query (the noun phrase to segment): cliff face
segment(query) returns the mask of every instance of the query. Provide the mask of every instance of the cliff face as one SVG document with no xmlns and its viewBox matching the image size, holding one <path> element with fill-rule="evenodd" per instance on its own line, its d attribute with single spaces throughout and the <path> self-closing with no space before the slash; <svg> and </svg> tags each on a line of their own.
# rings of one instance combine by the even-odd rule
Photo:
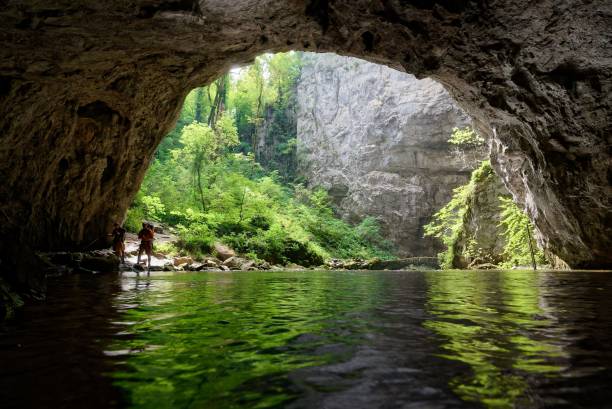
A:
<svg viewBox="0 0 612 409">
<path fill-rule="evenodd" d="M 310 55 L 305 56 L 305 64 L 298 86 L 298 158 L 300 172 L 311 186 L 320 186 L 329 191 L 340 214 L 349 221 L 357 221 L 366 216 L 376 217 L 381 223 L 384 233 L 397 247 L 401 256 L 434 256 L 442 249 L 435 239 L 423 238 L 423 225 L 429 222 L 432 214 L 449 201 L 453 188 L 466 183 L 477 161 L 485 156 L 484 152 L 471 151 L 463 158 L 454 153 L 447 142 L 454 128 L 469 125 L 469 120 L 463 111 L 456 106 L 441 85 L 429 79 L 422 80 L 386 67 L 351 58 L 327 54 Z"/>
<path fill-rule="evenodd" d="M 500 197 L 509 197 L 509 193 L 498 176 L 493 171 L 489 165 L 479 168 L 480 177 L 474 182 L 474 189 L 467 201 L 467 211 L 463 221 L 461 232 L 457 240 L 454 244 L 452 266 L 459 268 L 473 267 L 485 263 L 498 264 L 506 260 L 504 253 L 506 242 L 504 235 L 504 229 L 500 224 L 502 219 L 501 202 Z"/>
</svg>

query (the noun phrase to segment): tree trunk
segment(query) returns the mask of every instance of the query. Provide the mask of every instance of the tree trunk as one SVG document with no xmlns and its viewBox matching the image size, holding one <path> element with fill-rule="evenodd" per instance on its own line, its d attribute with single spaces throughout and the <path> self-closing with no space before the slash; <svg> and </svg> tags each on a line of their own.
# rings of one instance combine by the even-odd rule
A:
<svg viewBox="0 0 612 409">
<path fill-rule="evenodd" d="M 203 213 L 206 209 L 206 206 L 204 198 L 202 185 L 201 180 L 201 171 L 200 167 L 196 167 L 197 183 L 197 187 L 199 191 L 201 204 L 202 205 L 202 209 Z"/>
<path fill-rule="evenodd" d="M 194 120 L 201 123 L 202 122 L 203 112 L 203 105 L 202 101 L 203 95 L 203 88 L 198 88 L 196 94 L 195 99 L 196 97 L 195 106 Z"/>
</svg>

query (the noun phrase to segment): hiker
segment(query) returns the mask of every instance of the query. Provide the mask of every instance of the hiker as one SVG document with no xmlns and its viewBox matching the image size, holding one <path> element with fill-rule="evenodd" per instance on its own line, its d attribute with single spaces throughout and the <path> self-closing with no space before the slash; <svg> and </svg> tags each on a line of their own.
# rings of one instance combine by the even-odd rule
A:
<svg viewBox="0 0 612 409">
<path fill-rule="evenodd" d="M 118 257 L 120 257 L 122 264 L 125 264 L 125 246 L 124 242 L 126 230 L 119 225 L 116 221 L 113 225 L 113 229 L 110 235 L 113 237 L 113 250 Z"/>
<path fill-rule="evenodd" d="M 154 230 L 153 225 L 142 222 L 142 229 L 138 232 L 138 237 L 141 241 L 139 248 L 137 260 L 137 264 L 140 264 L 140 257 L 144 249 L 148 257 L 148 262 L 147 264 L 148 272 L 150 272 L 151 259 L 153 243 L 154 235 Z"/>
</svg>

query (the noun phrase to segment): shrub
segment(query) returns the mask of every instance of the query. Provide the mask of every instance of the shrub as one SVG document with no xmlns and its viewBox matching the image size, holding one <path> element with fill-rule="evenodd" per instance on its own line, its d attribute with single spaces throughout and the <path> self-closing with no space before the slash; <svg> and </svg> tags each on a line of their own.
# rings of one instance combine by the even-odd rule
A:
<svg viewBox="0 0 612 409">
<path fill-rule="evenodd" d="M 468 183 L 453 190 L 453 194 L 451 199 L 444 207 L 434 214 L 431 222 L 424 226 L 424 236 L 438 237 L 447 248 L 438 255 L 440 262 L 442 268 L 452 268 L 455 257 L 455 247 L 460 238 L 463 233 L 464 223 L 469 214 L 469 204 L 477 184 L 482 182 L 486 178 L 494 174 L 489 161 L 483 161 L 478 168 L 474 170 Z"/>
<path fill-rule="evenodd" d="M 533 233 L 534 227 L 526 213 L 521 210 L 510 198 L 499 197 L 501 204 L 501 219 L 500 224 L 504 229 L 503 235 L 506 241 L 506 245 L 504 249 L 504 255 L 507 261 L 502 266 L 507 268 L 519 265 L 529 265 L 532 263 L 531 254 L 531 248 L 533 248 L 536 263 L 545 263 L 545 258 L 543 253 L 537 246 Z"/>
<path fill-rule="evenodd" d="M 139 207 L 133 207 L 128 209 L 125 221 L 124 222 L 124 228 L 129 232 L 136 233 L 141 230 L 142 221 L 145 220 L 145 215 L 143 209 Z"/>
<path fill-rule="evenodd" d="M 187 227 L 183 226 L 179 226 L 179 240 L 177 244 L 181 249 L 184 249 L 189 252 L 196 253 L 210 252 L 212 249 L 216 240 L 214 232 L 205 224 L 201 223 L 194 223 Z"/>
</svg>

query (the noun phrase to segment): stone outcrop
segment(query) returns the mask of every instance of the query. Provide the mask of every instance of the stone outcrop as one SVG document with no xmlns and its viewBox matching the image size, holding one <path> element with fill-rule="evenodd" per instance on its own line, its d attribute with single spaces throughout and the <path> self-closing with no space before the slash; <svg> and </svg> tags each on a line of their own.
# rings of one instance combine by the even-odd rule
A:
<svg viewBox="0 0 612 409">
<path fill-rule="evenodd" d="M 612 266 L 610 151 L 612 97 L 611 3 L 582 0 L 511 0 L 502 2 L 365 0 L 303 1 L 243 0 L 229 1 L 165 0 L 51 2 L 8 0 L 0 7 L 0 176 L 0 260 L 7 279 L 24 283 L 38 282 L 31 269 L 19 268 L 28 249 L 84 248 L 109 230 L 113 221 L 122 218 L 143 177 L 158 143 L 173 125 L 183 98 L 190 89 L 208 83 L 235 64 L 245 63 L 261 52 L 293 49 L 334 52 L 356 56 L 440 82 L 494 142 L 494 166 L 519 202 L 525 203 L 539 231 L 539 240 L 573 267 Z"/>
<path fill-rule="evenodd" d="M 447 142 L 454 127 L 462 127 L 471 123 L 465 113 L 455 105 L 447 92 L 440 84 L 428 79 L 418 80 L 413 76 L 382 66 L 356 59 L 329 54 L 306 54 L 298 89 L 298 117 L 297 124 L 299 169 L 310 185 L 323 187 L 330 193 L 340 214 L 349 221 L 357 222 L 369 215 L 380 221 L 384 235 L 394 243 L 400 256 L 434 256 L 443 249 L 437 239 L 423 237 L 423 226 L 430 221 L 432 215 L 449 201 L 454 188 L 466 183 L 472 170 L 486 155 L 484 149 L 473 149 L 460 156 Z"/>
<path fill-rule="evenodd" d="M 479 177 L 474 182 L 474 187 L 467 201 L 467 210 L 463 220 L 463 225 L 452 252 L 454 256 L 452 262 L 454 268 L 472 268 L 482 265 L 489 265 L 494 266 L 506 261 L 504 253 L 506 242 L 503 235 L 504 229 L 500 224 L 502 217 L 500 197 L 508 197 L 509 193 L 498 176 L 492 171 L 491 166 L 481 166 L 478 171 Z"/>
</svg>

